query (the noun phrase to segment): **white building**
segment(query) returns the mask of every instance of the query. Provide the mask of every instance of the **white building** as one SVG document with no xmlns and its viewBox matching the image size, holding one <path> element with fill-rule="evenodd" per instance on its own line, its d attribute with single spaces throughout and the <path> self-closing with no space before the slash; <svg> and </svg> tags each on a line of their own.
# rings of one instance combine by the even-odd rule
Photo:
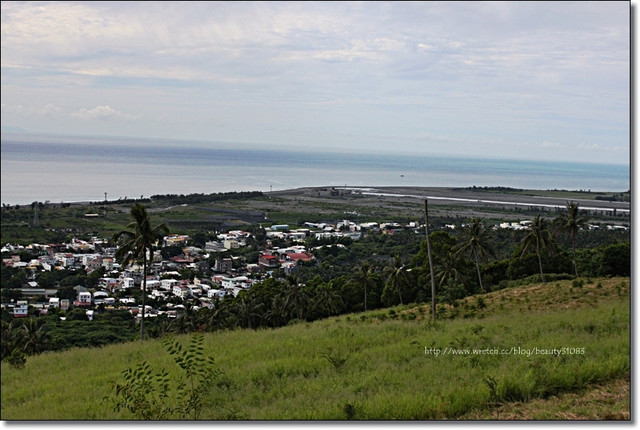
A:
<svg viewBox="0 0 640 430">
<path fill-rule="evenodd" d="M 16 305 L 13 310 L 13 316 L 17 318 L 27 317 L 28 315 L 28 302 L 26 301 L 17 301 Z"/>
<path fill-rule="evenodd" d="M 173 288 L 173 294 L 177 297 L 184 298 L 188 297 L 190 293 L 190 289 L 184 286 L 180 285 L 175 285 Z"/>
<path fill-rule="evenodd" d="M 121 278 L 121 287 L 122 289 L 126 289 L 134 287 L 134 279 L 130 277 L 123 277 L 125 278 Z"/>
<path fill-rule="evenodd" d="M 225 239 L 223 243 L 224 248 L 227 250 L 234 249 L 238 249 L 240 246 L 239 241 L 235 239 Z"/>
<path fill-rule="evenodd" d="M 236 288 L 247 289 L 251 287 L 252 281 L 248 277 L 244 276 L 241 276 L 232 278 L 227 277 L 223 277 L 221 284 L 223 288 Z"/>
<path fill-rule="evenodd" d="M 224 298 L 226 294 L 225 290 L 215 289 L 210 289 L 207 293 L 207 297 L 211 299 L 222 299 Z"/>
<path fill-rule="evenodd" d="M 167 291 L 171 291 L 174 287 L 176 285 L 180 282 L 179 281 L 175 279 L 163 279 L 159 282 L 161 282 L 160 288 Z"/>
</svg>

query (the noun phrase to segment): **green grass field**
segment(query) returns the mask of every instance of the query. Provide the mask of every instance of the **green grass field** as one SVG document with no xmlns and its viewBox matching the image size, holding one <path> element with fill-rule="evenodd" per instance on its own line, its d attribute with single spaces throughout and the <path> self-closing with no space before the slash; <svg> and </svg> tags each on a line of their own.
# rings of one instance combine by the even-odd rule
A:
<svg viewBox="0 0 640 430">
<path fill-rule="evenodd" d="M 629 278 L 591 279 L 579 288 L 566 281 L 510 288 L 459 302 L 456 307 L 466 311 L 455 313 L 452 307 L 441 307 L 442 316 L 435 324 L 428 316 L 428 305 L 408 306 L 349 315 L 270 330 L 240 330 L 204 334 L 205 353 L 214 357 L 223 374 L 217 378 L 215 390 L 207 397 L 201 420 L 414 420 L 501 419 L 496 410 L 507 410 L 508 419 L 528 419 L 551 416 L 555 419 L 573 419 L 572 410 L 558 412 L 558 396 L 577 395 L 598 386 L 630 378 Z M 116 413 L 105 399 L 113 393 L 111 382 L 121 382 L 121 372 L 146 360 L 155 371 L 166 368 L 174 379 L 179 374 L 177 367 L 160 341 L 146 341 L 31 356 L 23 369 L 16 369 L 2 361 L 2 420 L 118 420 L 135 418 L 127 410 Z M 592 407 L 592 419 L 629 419 L 621 411 L 580 404 L 582 409 Z M 536 416 L 526 411 L 518 415 L 516 405 L 524 409 L 535 404 Z M 628 404 L 628 398 L 621 398 L 612 407 Z M 579 403 L 566 399 L 567 408 Z M 189 336 L 177 338 L 186 345 Z"/>
</svg>

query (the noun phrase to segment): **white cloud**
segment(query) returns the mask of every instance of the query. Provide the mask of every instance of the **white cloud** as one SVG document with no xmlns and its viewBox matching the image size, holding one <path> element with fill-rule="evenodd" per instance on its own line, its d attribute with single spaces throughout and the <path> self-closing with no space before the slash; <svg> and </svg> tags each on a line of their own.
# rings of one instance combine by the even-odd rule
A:
<svg viewBox="0 0 640 430">
<path fill-rule="evenodd" d="M 80 109 L 70 114 L 72 117 L 77 118 L 84 120 L 104 120 L 113 119 L 132 120 L 137 118 L 137 116 L 121 112 L 114 109 L 107 105 L 101 105 L 95 107 L 91 109 Z"/>
</svg>

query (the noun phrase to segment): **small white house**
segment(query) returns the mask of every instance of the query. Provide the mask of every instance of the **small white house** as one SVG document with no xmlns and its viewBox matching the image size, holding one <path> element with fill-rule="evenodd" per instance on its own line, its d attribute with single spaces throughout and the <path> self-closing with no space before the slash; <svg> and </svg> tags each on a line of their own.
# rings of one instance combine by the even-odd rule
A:
<svg viewBox="0 0 640 430">
<path fill-rule="evenodd" d="M 162 281 L 161 279 L 161 284 L 160 288 L 167 291 L 171 291 L 175 285 L 179 283 L 179 281 L 175 279 L 163 279 Z"/>
<path fill-rule="evenodd" d="M 52 308 L 59 308 L 60 306 L 60 299 L 56 297 L 54 297 L 49 299 L 49 307 Z"/>
<path fill-rule="evenodd" d="M 27 317 L 28 315 L 28 302 L 26 301 L 17 301 L 16 305 L 13 310 L 13 316 L 17 318 Z"/>
<path fill-rule="evenodd" d="M 180 285 L 175 285 L 173 288 L 173 293 L 176 297 L 185 298 L 190 294 L 190 289 L 184 286 Z"/>
<path fill-rule="evenodd" d="M 223 299 L 225 296 L 226 292 L 225 290 L 215 289 L 210 289 L 207 293 L 207 297 L 211 299 Z"/>
<path fill-rule="evenodd" d="M 248 277 L 244 276 L 241 276 L 232 278 L 224 277 L 222 279 L 222 288 L 250 288 L 252 283 Z"/>
<path fill-rule="evenodd" d="M 126 289 L 134 287 L 134 279 L 130 277 L 126 277 L 121 279 L 122 284 L 121 288 L 124 289 Z"/>
</svg>

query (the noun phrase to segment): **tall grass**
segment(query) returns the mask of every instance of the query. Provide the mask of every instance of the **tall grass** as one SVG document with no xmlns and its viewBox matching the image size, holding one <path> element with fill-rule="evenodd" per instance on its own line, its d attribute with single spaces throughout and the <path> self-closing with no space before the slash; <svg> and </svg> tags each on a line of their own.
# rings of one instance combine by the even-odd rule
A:
<svg viewBox="0 0 640 430">
<path fill-rule="evenodd" d="M 217 379 L 215 391 L 202 411 L 202 420 L 244 419 L 255 420 L 435 420 L 454 419 L 475 410 L 483 410 L 505 402 L 530 400 L 579 389 L 591 384 L 629 375 L 630 362 L 628 297 L 612 295 L 593 304 L 567 309 L 536 309 L 526 314 L 520 309 L 514 312 L 495 310 L 481 319 L 472 318 L 438 321 L 376 318 L 374 311 L 365 318 L 334 318 L 312 323 L 302 323 L 273 330 L 219 332 L 205 335 L 205 351 L 214 357 L 224 374 Z M 145 360 L 156 370 L 166 368 L 175 377 L 178 373 L 175 365 L 158 340 L 87 349 L 79 349 L 30 357 L 22 371 L 2 362 L 2 420 L 112 420 L 133 418 L 125 412 L 115 413 L 102 399 L 112 394 L 111 382 L 122 380 L 120 372 Z M 585 353 L 551 355 L 533 354 L 491 355 L 487 354 L 437 355 L 424 351 L 448 348 L 504 349 L 517 348 L 526 349 L 581 348 Z"/>
</svg>

